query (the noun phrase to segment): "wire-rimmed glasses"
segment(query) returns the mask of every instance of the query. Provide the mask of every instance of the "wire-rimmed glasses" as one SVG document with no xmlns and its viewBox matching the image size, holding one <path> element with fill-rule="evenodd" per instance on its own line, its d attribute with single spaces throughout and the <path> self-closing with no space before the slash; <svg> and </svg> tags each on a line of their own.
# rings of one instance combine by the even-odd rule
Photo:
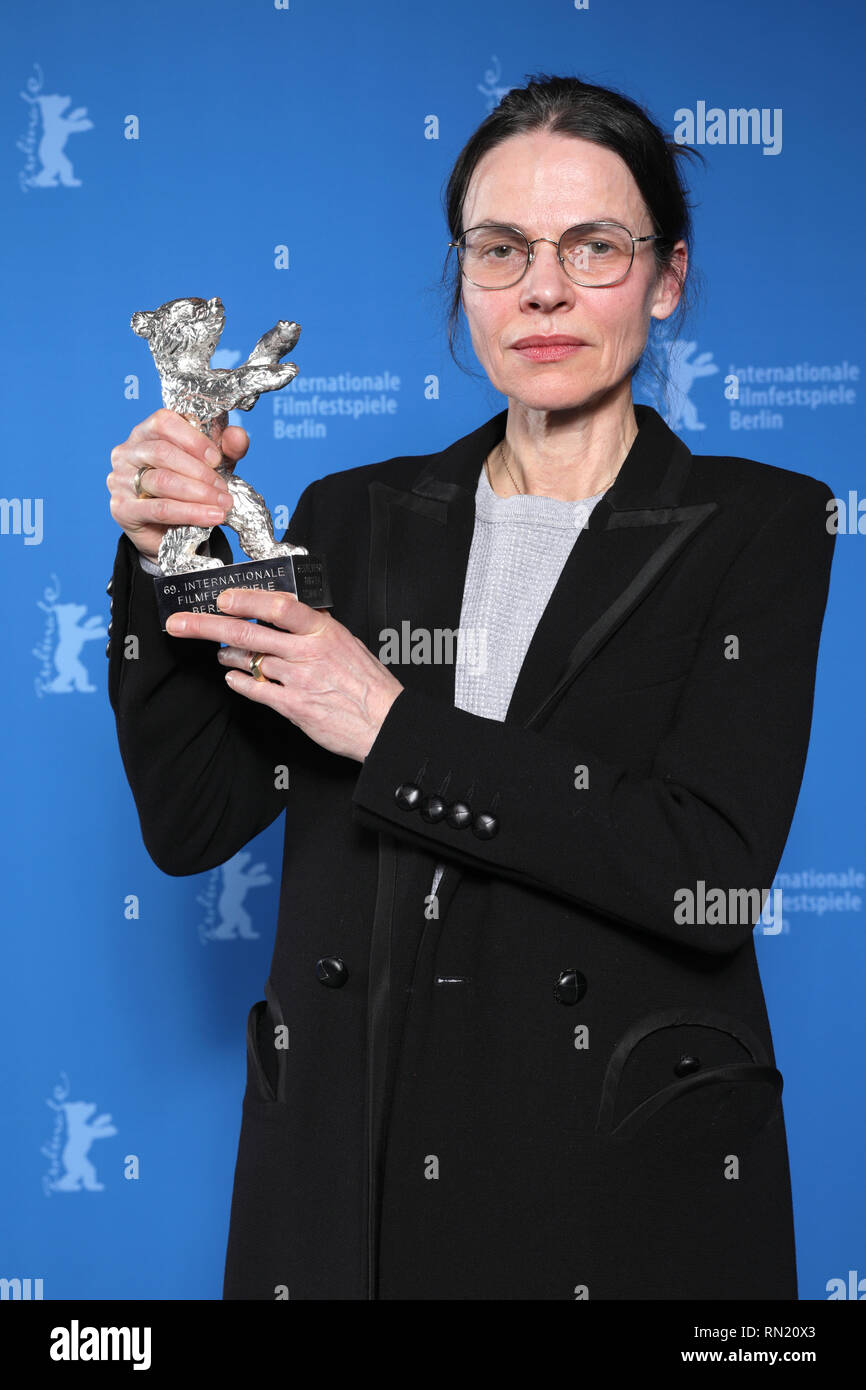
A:
<svg viewBox="0 0 866 1390">
<path fill-rule="evenodd" d="M 494 289 L 510 287 L 520 280 L 535 257 L 534 247 L 537 242 L 547 241 L 556 246 L 558 259 L 566 274 L 576 283 L 585 287 L 608 287 L 620 283 L 630 272 L 637 243 L 659 239 L 659 234 L 635 237 L 622 225 L 610 220 L 573 225 L 563 233 L 557 243 L 548 238 L 536 238 L 530 242 L 519 228 L 497 223 L 486 223 L 466 230 L 457 241 L 449 242 L 449 247 L 456 249 L 462 274 L 475 286 Z"/>
</svg>

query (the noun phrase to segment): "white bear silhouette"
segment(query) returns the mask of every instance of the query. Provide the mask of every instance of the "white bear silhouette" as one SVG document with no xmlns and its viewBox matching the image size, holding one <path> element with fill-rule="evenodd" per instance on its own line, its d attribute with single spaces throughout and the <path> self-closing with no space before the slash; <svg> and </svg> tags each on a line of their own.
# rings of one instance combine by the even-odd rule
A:
<svg viewBox="0 0 866 1390">
<path fill-rule="evenodd" d="M 62 1155 L 65 1172 L 57 1181 L 49 1184 L 50 1188 L 55 1191 L 104 1190 L 104 1185 L 97 1180 L 96 1169 L 87 1156 L 94 1139 L 113 1136 L 118 1132 L 111 1122 L 111 1114 L 101 1114 L 89 1124 L 90 1119 L 97 1107 L 95 1103 L 79 1101 L 57 1104 L 50 1102 L 52 1108 L 64 1111 L 67 1124 L 67 1136 Z"/>
<path fill-rule="evenodd" d="M 93 129 L 93 123 L 87 116 L 87 107 L 79 107 L 64 117 L 63 113 L 71 100 L 70 96 L 50 95 L 31 96 L 22 92 L 25 100 L 40 106 L 43 128 L 38 154 L 43 166 L 41 170 L 26 181 L 30 187 L 55 187 L 59 183 L 68 187 L 80 187 L 82 181 L 74 176 L 73 166 L 63 150 L 69 134 Z"/>
<path fill-rule="evenodd" d="M 92 615 L 82 627 L 80 622 L 87 610 L 86 605 L 71 603 L 56 603 L 48 605 L 40 602 L 39 606 L 55 615 L 58 626 L 57 645 L 53 655 L 54 664 L 58 674 L 45 688 L 50 693 L 68 693 L 73 690 L 90 693 L 98 688 L 89 681 L 88 672 L 79 658 L 83 642 L 108 635 L 106 629 L 97 615 Z"/>
<path fill-rule="evenodd" d="M 697 347 L 696 341 L 671 341 L 664 344 L 668 359 L 668 372 L 673 384 L 674 407 L 671 416 L 667 421 L 671 429 L 676 430 L 681 426 L 690 430 L 703 430 L 707 425 L 698 418 L 697 405 L 688 397 L 692 384 L 698 378 L 717 373 L 719 369 L 718 365 L 712 362 L 712 353 L 708 351 L 702 353 L 692 361 L 689 360 Z"/>
<path fill-rule="evenodd" d="M 265 886 L 273 881 L 264 862 L 255 863 L 245 872 L 245 866 L 252 856 L 250 851 L 240 851 L 222 867 L 222 886 L 218 901 L 220 920 L 218 926 L 206 934 L 207 939 L 217 940 L 238 939 L 258 939 L 260 934 L 252 930 L 252 915 L 243 907 L 243 900 L 249 887 Z"/>
</svg>

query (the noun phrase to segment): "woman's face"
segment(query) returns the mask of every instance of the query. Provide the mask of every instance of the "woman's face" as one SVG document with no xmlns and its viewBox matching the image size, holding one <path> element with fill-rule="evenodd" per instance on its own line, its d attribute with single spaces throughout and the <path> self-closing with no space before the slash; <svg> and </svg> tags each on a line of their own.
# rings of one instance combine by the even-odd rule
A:
<svg viewBox="0 0 866 1390">
<path fill-rule="evenodd" d="M 645 346 L 651 317 L 666 319 L 675 309 L 680 295 L 672 274 L 658 275 L 651 243 L 637 244 L 631 269 L 623 282 L 606 288 L 581 287 L 568 277 L 557 259 L 556 245 L 541 241 L 534 247 L 535 258 L 518 284 L 502 289 L 483 289 L 462 278 L 462 301 L 476 354 L 494 386 L 507 397 L 533 409 L 554 410 L 584 406 L 628 378 Z M 464 230 L 489 220 L 518 227 L 528 238 L 547 237 L 556 243 L 563 231 L 578 223 L 600 220 L 618 221 L 636 237 L 653 232 L 652 221 L 628 167 L 615 153 L 592 142 L 566 135 L 535 132 L 509 138 L 484 156 L 472 175 L 464 204 Z M 570 335 L 585 343 L 558 360 L 535 360 L 515 346 L 523 338 L 544 335 Z M 678 242 L 675 249 L 685 270 L 686 244 Z"/>
</svg>

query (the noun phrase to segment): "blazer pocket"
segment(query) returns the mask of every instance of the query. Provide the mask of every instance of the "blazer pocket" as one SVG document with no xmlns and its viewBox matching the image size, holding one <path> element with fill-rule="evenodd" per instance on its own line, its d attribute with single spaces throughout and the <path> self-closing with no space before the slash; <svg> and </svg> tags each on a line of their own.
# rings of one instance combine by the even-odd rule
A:
<svg viewBox="0 0 866 1390">
<path fill-rule="evenodd" d="M 286 1099 L 286 1050 L 277 1046 L 277 1029 L 283 1026 L 282 1011 L 268 979 L 265 986 L 266 998 L 254 1003 L 248 1013 L 246 1032 L 247 1082 L 245 1099 L 257 1100 L 275 1104 Z"/>
<path fill-rule="evenodd" d="M 624 1150 L 637 1146 L 647 1158 L 675 1164 L 702 1158 L 720 1161 L 723 1155 L 744 1153 L 767 1126 L 781 1115 L 782 1075 L 772 1063 L 761 1041 L 741 1020 L 713 1011 L 680 1009 L 647 1016 L 630 1029 L 614 1050 L 605 1074 L 596 1132 Z"/>
</svg>

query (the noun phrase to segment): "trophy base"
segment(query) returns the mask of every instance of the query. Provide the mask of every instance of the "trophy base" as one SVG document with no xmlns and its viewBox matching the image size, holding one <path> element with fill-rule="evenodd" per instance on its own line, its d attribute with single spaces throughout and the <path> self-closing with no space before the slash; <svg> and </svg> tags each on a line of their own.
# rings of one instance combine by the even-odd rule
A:
<svg viewBox="0 0 866 1390">
<path fill-rule="evenodd" d="M 161 627 L 165 632 L 167 619 L 173 614 L 182 612 L 222 614 L 215 604 L 220 593 L 229 588 L 261 589 L 267 591 L 281 591 L 295 594 L 299 601 L 316 608 L 329 608 L 333 607 L 324 561 L 310 554 L 298 554 L 236 563 L 215 568 L 186 572 L 168 576 L 153 576 Z"/>
</svg>

